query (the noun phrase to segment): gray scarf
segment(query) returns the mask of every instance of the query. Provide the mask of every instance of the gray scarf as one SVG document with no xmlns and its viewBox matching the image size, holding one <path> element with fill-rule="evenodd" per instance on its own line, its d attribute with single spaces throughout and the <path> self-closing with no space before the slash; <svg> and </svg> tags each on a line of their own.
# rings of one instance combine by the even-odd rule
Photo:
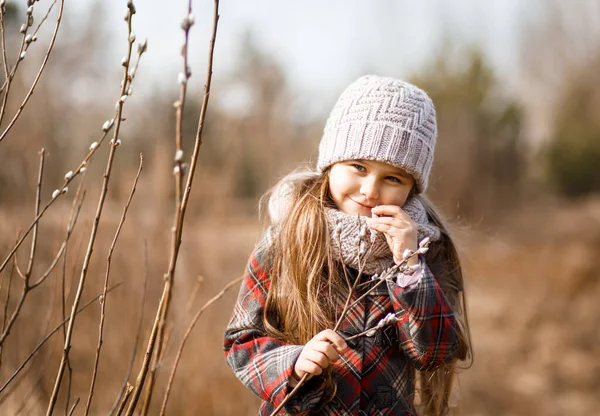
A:
<svg viewBox="0 0 600 416">
<path fill-rule="evenodd" d="M 393 257 L 383 233 L 372 230 L 366 225 L 366 217 L 348 214 L 332 208 L 326 208 L 326 214 L 333 250 L 334 258 L 357 270 L 362 267 L 362 272 L 369 275 L 382 272 L 394 264 Z M 425 208 L 419 200 L 411 198 L 402 208 L 418 226 L 418 242 L 428 236 L 432 242 L 440 239 L 440 230 L 436 225 L 429 221 Z"/>
</svg>

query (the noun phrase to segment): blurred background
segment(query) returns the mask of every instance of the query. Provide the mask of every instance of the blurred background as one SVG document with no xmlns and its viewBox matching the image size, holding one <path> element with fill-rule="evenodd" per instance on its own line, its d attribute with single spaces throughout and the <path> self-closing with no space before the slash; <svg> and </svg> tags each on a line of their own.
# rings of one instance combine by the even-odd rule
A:
<svg viewBox="0 0 600 416">
<path fill-rule="evenodd" d="M 314 163 L 325 117 L 341 90 L 360 75 L 373 73 L 406 79 L 427 90 L 437 107 L 439 134 L 429 194 L 453 225 L 461 250 L 475 354 L 473 368 L 461 370 L 453 400 L 462 415 L 591 415 L 600 413 L 600 257 L 600 3 L 594 0 L 563 2 L 556 0 L 481 2 L 473 0 L 382 1 L 276 2 L 276 0 L 223 2 L 216 44 L 213 84 L 197 175 L 187 213 L 170 323 L 170 345 L 158 373 L 158 390 L 164 389 L 178 343 L 195 311 L 240 273 L 264 225 L 257 211 L 259 197 L 283 175 L 302 162 Z M 133 369 L 137 374 L 166 273 L 174 204 L 173 160 L 175 123 L 173 103 L 178 97 L 177 73 L 182 71 L 180 22 L 186 12 L 187 2 L 139 1 L 133 27 L 139 41 L 148 37 L 149 47 L 124 110 L 126 119 L 83 301 L 101 293 L 108 250 L 138 167 L 139 152 L 144 153 L 144 169 L 113 260 L 111 280 L 125 283 L 108 297 L 104 345 L 92 414 L 107 414 L 124 380 L 142 311 L 142 335 Z M 83 158 L 91 142 L 99 139 L 103 122 L 112 116 L 122 74 L 120 61 L 126 50 L 125 1 L 82 1 L 67 4 L 55 49 L 33 97 L 12 131 L 0 144 L 0 252 L 5 259 L 20 229 L 27 228 L 33 217 L 40 147 L 48 151 L 42 197 L 44 202 Z M 169 415 L 255 415 L 259 402 L 237 380 L 222 358 L 222 332 L 229 319 L 237 291 L 236 287 L 202 317 L 183 355 L 169 406 Z M 61 269 L 57 271 L 28 299 L 3 352 L 0 379 L 3 383 L 39 341 L 61 318 Z M 0 414 L 44 414 L 62 352 L 62 336 L 57 334 L 0 400 Z M 184 151 L 190 156 L 200 110 L 213 3 L 195 1 L 190 54 L 192 74 L 184 124 Z M 88 168 L 86 200 L 66 258 L 67 300 L 72 301 L 98 199 L 107 150 L 102 148 Z M 71 398 L 87 396 L 97 340 L 99 304 L 77 318 L 71 360 L 73 371 Z M 41 223 L 34 275 L 44 272 L 64 237 L 71 204 L 67 198 L 48 212 Z M 38 69 L 53 28 L 54 11 L 13 80 L 3 129 L 17 110 Z M 26 17 L 21 2 L 11 2 L 5 18 L 6 48 L 11 66 L 20 42 L 19 27 Z M 0 276 L 0 305 L 14 308 L 21 283 L 8 284 L 8 268 Z M 50 1 L 37 2 L 34 16 L 41 19 Z M 28 261 L 27 243 L 17 254 L 22 265 Z M 144 306 L 140 307 L 145 274 L 149 284 Z M 66 407 L 66 386 L 59 400 L 60 413 Z M 149 414 L 158 411 L 160 394 Z"/>
</svg>

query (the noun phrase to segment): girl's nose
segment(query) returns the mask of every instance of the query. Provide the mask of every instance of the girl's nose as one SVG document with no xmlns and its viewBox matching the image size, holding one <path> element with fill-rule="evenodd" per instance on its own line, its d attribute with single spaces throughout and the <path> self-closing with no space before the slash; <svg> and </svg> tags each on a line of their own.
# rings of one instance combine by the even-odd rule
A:
<svg viewBox="0 0 600 416">
<path fill-rule="evenodd" d="M 366 199 L 371 200 L 375 200 L 379 198 L 379 185 L 376 179 L 367 177 L 362 181 L 360 192 Z"/>
</svg>

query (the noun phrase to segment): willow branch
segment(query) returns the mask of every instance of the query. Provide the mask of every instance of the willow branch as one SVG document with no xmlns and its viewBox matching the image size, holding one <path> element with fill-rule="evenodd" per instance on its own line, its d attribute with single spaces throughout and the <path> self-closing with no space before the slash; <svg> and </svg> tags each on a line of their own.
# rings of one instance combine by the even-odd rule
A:
<svg viewBox="0 0 600 416">
<path fill-rule="evenodd" d="M 32 95 L 35 88 L 41 77 L 41 75 L 45 68 L 48 60 L 53 48 L 58 32 L 62 18 L 65 0 L 61 0 L 60 7 L 54 31 L 49 46 L 45 55 L 43 61 L 30 89 L 15 115 L 9 124 L 4 131 L 0 136 L 0 143 L 15 123 L 18 118 Z M 6 97 L 8 94 L 8 86 L 7 88 Z"/>
<path fill-rule="evenodd" d="M 346 315 L 354 306 L 371 293 L 379 286 L 390 278 L 400 269 L 407 264 L 409 259 L 421 253 L 419 249 L 410 255 L 405 257 L 401 262 L 388 269 L 384 275 L 379 278 L 376 284 L 369 288 L 366 292 L 353 302 L 350 304 L 350 300 L 356 288 L 362 274 L 365 263 L 360 261 L 360 256 L 359 259 L 359 267 L 358 274 L 349 292 L 343 309 L 337 321 L 333 330 L 337 331 Z M 311 377 L 311 373 L 305 373 L 298 383 L 291 392 L 287 394 L 280 404 L 269 416 L 275 416 L 289 401 L 296 393 L 303 384 Z M 360 334 L 345 339 L 349 340 L 357 337 L 358 336 L 363 336 L 370 332 L 376 328 L 370 328 L 370 329 Z M 369 250 L 365 256 L 365 259 L 369 257 L 371 251 Z"/>
<path fill-rule="evenodd" d="M 52 414 L 58 395 L 67 359 L 71 346 L 71 340 L 74 326 L 75 316 L 75 311 L 81 299 L 94 246 L 102 212 L 103 212 L 104 203 L 107 193 L 116 149 L 119 144 L 118 137 L 122 120 L 122 113 L 124 101 L 123 98 L 128 90 L 128 81 L 130 80 L 128 72 L 132 49 L 132 42 L 128 40 L 128 50 L 124 64 L 124 74 L 122 84 L 121 97 L 117 103 L 117 114 L 114 134 L 110 148 L 100 196 L 91 234 L 86 252 L 77 290 L 73 304 L 71 317 L 67 329 L 66 339 L 60 364 L 54 387 L 47 410 L 47 416 Z M 133 5 L 127 9 L 129 14 L 128 25 L 129 40 L 132 36 L 132 24 L 131 26 Z"/>
<path fill-rule="evenodd" d="M 183 66 L 183 71 L 179 74 L 180 92 L 178 100 L 175 104 L 176 111 L 175 136 L 175 166 L 173 171 L 175 178 L 175 211 L 172 240 L 175 242 L 177 238 L 177 228 L 181 211 L 183 178 L 184 171 L 182 143 L 183 120 L 183 116 L 186 100 L 187 84 L 191 74 L 188 63 L 189 35 L 193 23 L 192 12 L 192 2 L 189 0 L 187 14 L 183 21 L 182 28 L 184 32 L 184 43 L 182 48 Z M 141 416 L 146 416 L 148 413 L 156 377 L 157 369 L 163 353 L 165 334 L 166 316 L 168 312 L 170 303 L 171 291 L 169 291 L 165 306 L 165 316 L 161 318 L 159 325 L 158 336 L 159 341 L 154 354 L 153 361 L 148 378 L 148 383 L 144 400 L 141 412 Z M 168 279 L 172 279 L 172 274 L 168 273 Z M 171 280 L 170 284 L 172 287 L 173 283 Z"/>
<path fill-rule="evenodd" d="M 84 415 L 88 416 L 93 395 L 97 373 L 103 339 L 103 333 L 105 317 L 105 310 L 107 301 L 105 297 L 107 292 L 111 265 L 112 255 L 127 215 L 128 210 L 136 190 L 136 188 L 143 165 L 143 157 L 140 153 L 140 164 L 131 191 L 120 220 L 114 237 L 107 256 L 107 265 L 103 290 L 103 297 L 101 297 L 101 313 L 99 327 L 99 334 L 93 373 L 89 392 L 84 413 Z"/>
<path fill-rule="evenodd" d="M 69 316 L 58 325 L 49 333 L 43 339 L 34 349 L 22 363 L 9 379 L 8 379 L 0 389 L 1 394 L 6 388 L 14 379 L 27 364 L 51 337 L 58 331 L 68 322 L 69 322 L 70 316 Z M 75 314 L 79 314 L 99 299 L 101 295 L 97 295 L 77 310 Z M 107 292 L 111 292 L 122 284 L 121 281 L 110 288 Z"/>
<path fill-rule="evenodd" d="M 133 388 L 128 381 L 132 371 L 140 338 L 144 314 L 144 307 L 146 298 L 148 277 L 148 267 L 147 244 L 145 240 L 144 249 L 144 282 L 140 308 L 140 314 L 134 343 L 130 359 L 127 373 L 121 389 L 109 413 L 110 416 L 111 416 L 116 412 L 118 407 L 122 400 L 124 394 L 129 386 L 131 387 L 130 394 Z"/>
<path fill-rule="evenodd" d="M 44 166 L 45 156 L 45 150 L 43 147 L 40 152 L 40 164 L 38 176 L 35 205 L 35 218 L 39 214 L 41 195 L 42 183 Z M 32 241 L 29 260 L 26 273 L 26 277 L 28 280 L 31 275 L 33 267 L 36 249 L 39 223 L 37 223 L 34 228 L 33 231 Z"/>
<path fill-rule="evenodd" d="M 37 240 L 38 228 L 37 223 L 34 227 L 31 248 L 28 266 L 24 276 L 23 288 L 17 305 L 8 323 L 4 329 L 0 338 L 0 345 L 2 345 L 9 334 L 21 310 L 27 295 L 32 288 L 30 286 L 29 281 L 33 265 L 35 255 Z M 38 175 L 35 209 L 35 216 L 37 217 L 39 210 L 42 181 L 45 157 L 45 152 L 43 147 L 40 152 L 40 165 Z"/>
<path fill-rule="evenodd" d="M 20 413 L 26 407 L 29 398 L 33 396 L 45 374 L 45 372 L 49 365 L 52 351 L 49 348 L 48 351 L 45 355 L 44 359 L 42 360 L 43 364 L 36 370 L 36 374 L 33 376 L 37 379 L 29 386 L 28 392 L 22 395 L 22 397 L 26 398 L 23 402 L 21 407 L 15 412 L 15 415 Z M 33 366 L 29 366 L 20 379 L 16 382 L 11 384 L 5 393 L 0 396 L 0 405 L 1 407 L 6 398 L 10 397 L 13 391 L 17 389 L 22 381 L 25 379 L 25 375 L 32 370 Z M 53 308 L 55 297 L 56 296 L 55 291 L 51 291 L 51 296 L 49 300 L 45 318 L 45 327 L 43 334 L 48 332 L 52 318 Z"/>
<path fill-rule="evenodd" d="M 204 88 L 204 94 L 194 146 L 194 150 L 191 159 L 190 168 L 181 202 L 181 207 L 175 213 L 175 224 L 173 228 L 173 233 L 168 272 L 165 276 L 165 283 L 163 293 L 162 306 L 155 325 L 159 337 L 151 337 L 147 349 L 152 353 L 154 349 L 154 344 L 158 338 L 158 349 L 156 357 L 160 357 L 160 349 L 163 343 L 164 327 L 167 319 L 172 291 L 173 279 L 183 232 L 183 223 L 198 159 L 199 150 L 202 143 L 202 134 L 210 93 L 215 42 L 219 17 L 219 0 L 214 0 L 212 33 L 209 48 L 206 80 Z M 137 403 L 147 371 L 142 371 L 135 387 L 127 413 L 130 416 L 133 412 Z M 189 24 L 194 21 L 191 14 L 192 6 L 192 0 L 188 4 L 188 14 L 185 21 Z"/>
<path fill-rule="evenodd" d="M 67 234 L 62 247 L 64 247 L 64 254 L 61 275 L 61 315 L 63 320 L 65 320 L 66 314 L 66 267 L 68 252 L 68 244 L 70 240 L 70 234 L 75 225 L 81 207 L 85 198 L 85 191 L 84 189 L 75 215 L 73 215 L 73 211 L 76 203 L 77 203 L 80 192 L 82 192 L 83 185 L 87 176 L 87 169 L 83 175 L 72 203 L 71 214 L 68 224 L 72 224 L 67 230 Z M 71 394 L 73 369 L 69 358 L 68 357 L 66 362 L 67 370 L 67 391 L 65 403 L 65 414 L 68 414 Z M 76 271 L 76 262 L 74 262 L 73 271 L 71 277 L 72 282 Z M 66 339 L 66 329 L 63 325 L 63 344 Z M 81 241 L 77 246 L 77 255 L 81 246 Z M 53 268 L 52 264 L 49 270 Z M 43 276 L 40 280 L 44 278 Z"/>
<path fill-rule="evenodd" d="M 80 399 L 81 398 L 77 397 L 74 404 L 73 405 L 68 415 L 68 416 L 72 416 L 74 413 L 76 407 L 80 401 Z"/>
<path fill-rule="evenodd" d="M 24 284 L 17 306 L 14 310 L 8 325 L 4 329 L 0 338 L 0 346 L 2 345 L 10 333 L 10 331 L 16 320 L 24 303 L 28 293 L 38 287 L 46 278 L 51 272 L 56 264 L 61 253 L 59 249 L 59 253 L 53 261 L 49 268 L 35 283 L 29 284 L 30 274 L 26 273 L 23 276 L 25 280 Z M 63 243 L 63 247 L 66 247 L 67 242 L 77 221 L 83 200 L 83 197 L 76 209 L 72 206 L 71 215 L 72 220 L 70 223 L 69 229 L 67 233 L 67 237 Z M 32 242 L 32 253 L 35 254 L 34 237 L 34 242 Z M 16 266 L 16 256 L 14 262 Z M 32 260 L 30 260 L 30 264 L 32 264 Z M 28 272 L 31 272 L 28 267 Z M 4 306 L 7 307 L 8 303 Z"/>
<path fill-rule="evenodd" d="M 8 75 L 3 86 L 2 90 L 4 94 L 2 102 L 0 109 L 0 125 L 4 117 L 10 91 L 10 88 L 15 74 L 18 69 L 20 64 L 24 57 L 24 53 L 26 46 L 26 42 L 25 40 L 30 26 L 29 24 L 30 18 L 29 13 L 26 17 L 26 23 L 22 25 L 21 32 L 22 34 L 21 39 L 21 43 L 19 48 L 17 57 L 15 65 Z M 8 64 L 5 58 L 6 66 Z M 6 57 L 5 51 L 4 56 Z M 4 86 L 6 88 L 4 91 Z"/>
<path fill-rule="evenodd" d="M 4 269 L 12 257 L 37 223 L 45 213 L 49 207 L 68 190 L 68 185 L 80 174 L 86 171 L 88 162 L 98 150 L 115 125 L 115 118 L 105 122 L 103 126 L 103 134 L 98 141 L 92 143 L 88 153 L 75 170 L 68 173 L 65 177 L 65 181 L 60 189 L 61 192 L 55 192 L 50 200 L 30 225 L 23 235 L 17 242 L 0 266 L 0 272 Z M 122 100 L 126 92 L 129 92 L 129 87 L 132 83 L 135 77 L 135 70 L 139 65 L 140 58 L 147 50 L 147 41 L 142 44 L 138 45 L 137 58 L 133 73 L 127 74 L 131 52 L 126 59 L 125 71 L 126 75 L 125 80 L 122 84 L 122 91 L 121 99 L 117 102 L 116 117 L 119 127 L 122 120 L 121 115 L 123 102 Z M 114 145 L 117 141 L 118 132 L 115 133 L 111 142 Z M 130 49 L 132 43 L 130 40 Z"/>
<path fill-rule="evenodd" d="M 6 53 L 5 30 L 4 22 L 5 8 L 1 6 L 0 11 L 0 25 L 2 54 L 3 62 L 3 66 L 5 77 L 5 82 L 0 91 L 4 91 L 4 85 L 8 84 L 9 75 L 9 71 L 7 57 Z"/>
<path fill-rule="evenodd" d="M 243 280 L 243 276 L 230 282 L 215 296 L 208 301 L 206 303 L 196 314 L 188 327 L 179 347 L 169 379 L 161 408 L 160 416 L 165 415 L 168 400 L 177 368 L 184 348 L 187 341 L 198 320 L 204 311 L 209 308 L 212 304 L 218 300 L 232 287 Z"/>
<path fill-rule="evenodd" d="M 132 392 L 133 392 L 134 388 L 131 384 L 127 383 L 126 390 L 123 397 L 121 402 L 119 404 L 117 411 L 116 416 L 120 416 L 125 408 L 127 402 L 130 397 Z"/>
<path fill-rule="evenodd" d="M 40 21 L 32 35 L 31 41 L 35 41 L 37 37 L 36 36 L 44 22 L 47 20 L 52 10 L 56 4 L 58 0 L 54 0 L 47 11 L 44 17 Z M 4 56 L 5 81 L 0 89 L 0 93 L 3 92 L 6 86 L 9 75 L 8 63 L 6 57 L 6 49 L 4 41 L 4 33 L 2 33 L 2 45 Z M 2 27 L 2 32 L 4 32 L 3 19 L 3 14 L 0 17 L 0 24 Z M 25 42 L 25 50 L 28 50 L 30 43 Z M 25 39 L 26 35 L 24 34 L 23 38 Z M 14 71 L 11 76 L 14 77 Z"/>
<path fill-rule="evenodd" d="M 150 336 L 145 353 L 143 362 L 132 393 L 132 399 L 127 410 L 126 415 L 131 416 L 133 413 L 137 404 L 145 378 L 147 374 L 158 332 L 158 323 L 163 310 L 164 304 L 167 294 L 167 285 L 163 286 L 163 291 L 157 310 L 156 315 Z"/>
<path fill-rule="evenodd" d="M 8 278 L 8 283 L 5 301 L 4 303 L 4 307 L 2 323 L 2 333 L 6 326 L 6 322 L 8 314 L 8 307 L 10 300 L 10 295 L 12 282 L 12 278 L 14 273 L 15 267 L 15 263 L 13 260 L 13 266 L 10 271 Z M 0 344 L 0 369 L 2 366 L 2 360 L 3 344 Z"/>
<path fill-rule="evenodd" d="M 94 143 L 89 152 L 74 171 L 68 172 L 71 174 L 65 176 L 65 180 L 58 193 L 55 191 L 52 197 L 18 240 L 3 262 L 0 266 L 0 272 L 4 269 L 13 256 L 29 234 L 40 220 L 47 210 L 63 195 L 67 193 L 69 184 L 81 173 L 85 172 L 88 162 L 98 149 L 110 131 L 110 129 L 105 129 L 104 133 L 99 141 Z"/>
</svg>

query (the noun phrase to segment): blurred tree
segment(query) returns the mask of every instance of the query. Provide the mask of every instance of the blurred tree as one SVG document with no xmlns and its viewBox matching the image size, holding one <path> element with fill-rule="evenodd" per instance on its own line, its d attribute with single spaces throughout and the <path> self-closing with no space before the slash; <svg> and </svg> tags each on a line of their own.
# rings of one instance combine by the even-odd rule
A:
<svg viewBox="0 0 600 416">
<path fill-rule="evenodd" d="M 225 94 L 229 98 L 228 102 L 220 102 L 221 107 L 229 113 L 229 125 L 224 128 L 223 134 L 230 139 L 222 142 L 227 145 L 227 151 L 233 153 L 228 159 L 226 166 L 233 172 L 231 188 L 234 196 L 243 199 L 255 199 L 265 191 L 279 170 L 279 159 L 291 134 L 290 99 L 283 68 L 276 58 L 260 48 L 258 43 L 251 33 L 246 33 L 242 42 L 237 70 L 228 77 Z"/>
<path fill-rule="evenodd" d="M 478 49 L 456 54 L 448 47 L 443 47 L 440 54 L 419 73 L 412 78 L 414 82 L 428 92 L 435 104 L 438 118 L 438 142 L 436 150 L 431 189 L 434 198 L 446 205 L 451 201 L 455 206 L 447 206 L 446 209 L 471 218 L 481 217 L 486 210 L 512 207 L 519 195 L 525 174 L 525 148 L 523 140 L 523 110 L 516 101 L 501 96 L 502 86 L 497 80 L 482 51 Z"/>
<path fill-rule="evenodd" d="M 519 43 L 520 55 L 520 89 L 527 92 L 522 96 L 529 108 L 533 120 L 538 115 L 537 129 L 542 142 L 536 162 L 539 168 L 537 176 L 561 196 L 576 197 L 600 191 L 600 119 L 598 115 L 600 108 L 600 79 L 597 68 L 600 61 L 600 3 L 595 0 L 583 0 L 569 3 L 558 0 L 536 0 L 537 7 L 528 8 L 523 18 Z"/>
<path fill-rule="evenodd" d="M 551 184 L 561 195 L 569 197 L 579 197 L 595 192 L 600 192 L 600 118 L 598 114 L 600 107 L 600 77 L 597 73 L 597 64 L 586 67 L 587 74 L 573 78 L 567 86 L 563 95 L 558 101 L 553 133 L 550 142 L 542 149 L 542 154 L 545 164 L 547 178 Z M 596 61 L 600 62 L 600 56 Z"/>
</svg>

